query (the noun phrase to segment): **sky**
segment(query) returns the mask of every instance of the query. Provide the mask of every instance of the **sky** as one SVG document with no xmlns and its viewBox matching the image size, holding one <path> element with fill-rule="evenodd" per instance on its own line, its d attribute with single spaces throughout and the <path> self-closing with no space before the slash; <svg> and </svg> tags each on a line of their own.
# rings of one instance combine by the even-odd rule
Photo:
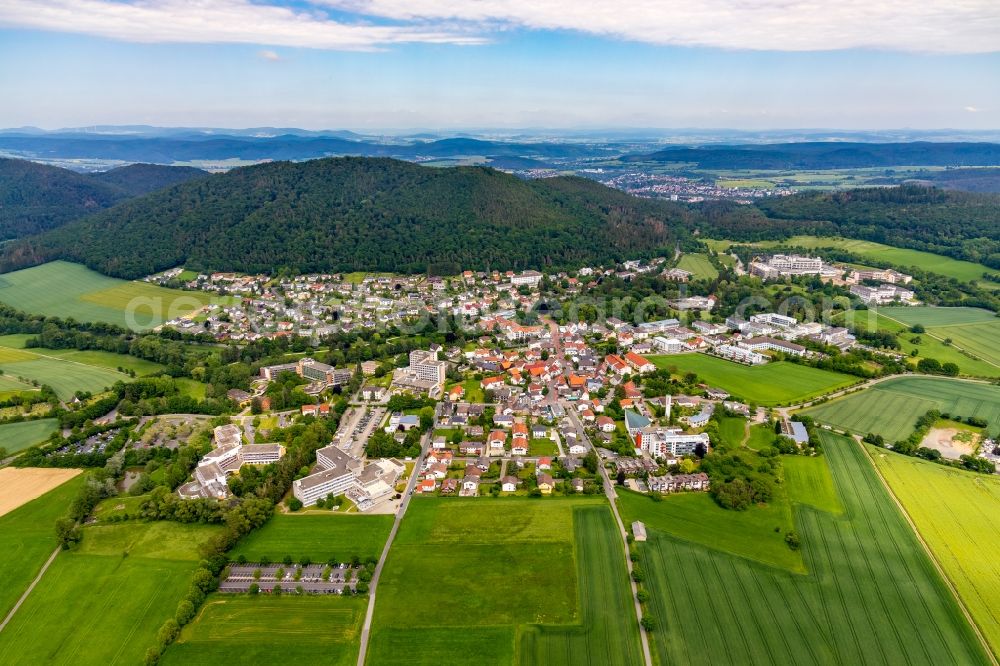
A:
<svg viewBox="0 0 1000 666">
<path fill-rule="evenodd" d="M 275 126 L 328 129 L 598 128 L 637 127 L 682 128 L 1000 129 L 1000 2 L 993 0 L 569 0 L 59 0 L 0 0 L 0 127 L 37 126 L 49 129 L 104 124 L 233 127 Z"/>
</svg>

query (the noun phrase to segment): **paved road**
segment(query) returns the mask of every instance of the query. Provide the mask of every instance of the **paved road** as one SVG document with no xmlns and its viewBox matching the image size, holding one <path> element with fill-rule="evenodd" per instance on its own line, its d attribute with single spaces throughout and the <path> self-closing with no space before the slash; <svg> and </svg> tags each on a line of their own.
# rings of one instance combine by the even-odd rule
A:
<svg viewBox="0 0 1000 666">
<path fill-rule="evenodd" d="M 625 558 L 636 616 L 637 623 L 641 621 L 642 615 L 642 609 L 637 597 L 638 589 L 636 583 L 632 578 L 633 564 L 629 556 L 627 533 L 616 504 L 617 496 L 614 485 L 610 478 L 604 465 L 604 460 L 599 466 L 603 480 L 604 490 L 612 509 L 624 547 Z M 647 633 L 640 624 L 639 628 L 645 666 L 653 666 Z M 593 445 L 589 440 L 574 410 L 569 410 L 570 417 L 580 432 L 583 440 L 593 449 Z"/>
<path fill-rule="evenodd" d="M 27 598 L 45 573 L 60 551 L 62 547 L 57 547 L 47 560 L 38 574 L 13 607 L 0 625 L 0 632 L 2 632 Z"/>
<path fill-rule="evenodd" d="M 411 499 L 422 464 L 430 445 L 432 430 L 423 436 L 421 454 L 416 460 L 399 509 L 369 586 L 369 600 L 362 630 L 360 647 L 357 665 L 364 666 L 365 662 L 376 598 L 376 591 L 382 570 L 399 527 Z"/>
</svg>

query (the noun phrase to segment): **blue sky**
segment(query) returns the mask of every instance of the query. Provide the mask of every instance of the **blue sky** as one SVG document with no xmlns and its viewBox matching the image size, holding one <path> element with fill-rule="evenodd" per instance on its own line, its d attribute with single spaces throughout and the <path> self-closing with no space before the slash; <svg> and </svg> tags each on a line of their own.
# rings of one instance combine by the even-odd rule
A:
<svg viewBox="0 0 1000 666">
<path fill-rule="evenodd" d="M 9 7 L 0 2 L 0 126 L 34 125 L 49 128 L 98 124 L 140 124 L 239 127 L 270 125 L 312 128 L 720 127 L 746 129 L 791 128 L 925 128 L 994 129 L 1000 127 L 1000 4 L 992 0 L 963 0 L 961 13 L 949 1 L 843 0 L 818 18 L 814 4 L 792 0 L 633 0 L 628 9 L 600 0 L 327 0 L 289 4 L 235 0 L 20 0 Z"/>
</svg>

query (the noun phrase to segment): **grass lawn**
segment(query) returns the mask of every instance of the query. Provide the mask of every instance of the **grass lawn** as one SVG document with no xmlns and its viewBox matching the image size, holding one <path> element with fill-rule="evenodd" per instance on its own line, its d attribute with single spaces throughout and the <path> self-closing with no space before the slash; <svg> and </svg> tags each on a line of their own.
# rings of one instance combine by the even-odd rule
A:
<svg viewBox="0 0 1000 666">
<path fill-rule="evenodd" d="M 402 649 L 408 662 L 432 664 L 515 664 L 515 653 L 553 656 L 553 664 L 571 663 L 570 655 L 583 655 L 600 649 L 599 640 L 613 640 L 611 647 L 619 651 L 610 662 L 596 657 L 594 663 L 635 663 L 634 620 L 626 614 L 609 615 L 602 610 L 628 608 L 619 595 L 626 585 L 624 564 L 604 499 L 595 498 L 494 499 L 416 498 L 410 506 L 380 579 L 369 657 L 370 664 L 397 664 Z M 586 569 L 586 584 L 596 588 L 583 592 L 580 581 Z"/>
<path fill-rule="evenodd" d="M 832 514 L 842 513 L 843 508 L 834 486 L 833 480 L 825 456 L 782 456 L 785 485 L 791 502 L 807 505 Z"/>
<path fill-rule="evenodd" d="M 57 430 L 58 424 L 57 419 L 41 419 L 0 425 L 0 444 L 9 454 L 17 452 L 38 444 L 48 439 L 49 435 Z"/>
<path fill-rule="evenodd" d="M 203 292 L 173 290 L 142 282 L 131 282 L 105 276 L 80 265 L 62 261 L 56 261 L 0 276 L 0 302 L 30 313 L 73 318 L 79 321 L 93 322 L 102 321 L 142 329 L 151 328 L 167 320 L 195 310 L 210 302 L 218 302 L 225 299 Z"/>
<path fill-rule="evenodd" d="M 0 583 L 0 616 L 4 618 L 37 574 L 57 545 L 54 527 L 55 521 L 67 513 L 67 508 L 85 481 L 85 475 L 79 475 L 41 496 L 0 517 L 0 551 L 6 555 Z"/>
<path fill-rule="evenodd" d="M 394 519 L 392 515 L 340 515 L 332 513 L 291 514 L 274 514 L 263 528 L 254 531 L 240 542 L 232 551 L 231 558 L 243 554 L 251 561 L 257 561 L 264 557 L 276 562 L 289 554 L 296 560 L 302 557 L 308 557 L 315 562 L 325 562 L 332 558 L 345 561 L 356 555 L 363 560 L 369 557 L 379 557 L 386 541 Z"/>
<path fill-rule="evenodd" d="M 989 659 L 912 531 L 889 497 L 860 446 L 851 440 L 822 431 L 823 449 L 845 511 L 840 516 L 796 504 L 795 520 L 809 574 L 804 576 L 734 556 L 717 548 L 680 539 L 647 522 L 648 542 L 638 544 L 639 563 L 648 576 L 643 584 L 651 596 L 647 611 L 656 623 L 651 643 L 659 664 L 777 663 L 784 664 L 944 663 L 987 664 Z M 705 529 L 728 535 L 730 525 L 710 522 Z"/>
<path fill-rule="evenodd" d="M 779 494 L 772 503 L 764 506 L 752 506 L 746 511 L 731 511 L 719 507 L 708 493 L 680 493 L 667 496 L 660 502 L 656 502 L 647 495 L 628 491 L 619 491 L 618 507 L 626 524 L 638 520 L 644 522 L 648 530 L 653 529 L 685 541 L 707 547 L 797 573 L 805 573 L 806 569 L 800 553 L 789 549 L 784 541 L 784 534 L 793 528 L 791 509 L 787 498 L 779 488 Z"/>
<path fill-rule="evenodd" d="M 558 448 L 555 442 L 547 438 L 540 439 L 529 439 L 529 451 L 528 455 L 533 457 L 542 456 L 556 456 L 558 453 Z"/>
<path fill-rule="evenodd" d="M 914 429 L 917 418 L 928 410 L 935 409 L 952 415 L 981 417 L 989 421 L 991 430 L 1000 427 L 1000 387 L 989 384 L 926 376 L 907 376 L 888 380 L 864 390 L 801 411 L 817 420 L 854 433 L 863 435 L 872 432 L 881 435 L 891 442 L 907 437 Z"/>
<path fill-rule="evenodd" d="M 747 441 L 747 447 L 755 450 L 759 450 L 772 445 L 775 439 L 776 434 L 772 426 L 766 424 L 755 424 L 750 427 L 750 435 Z"/>
<path fill-rule="evenodd" d="M 733 447 L 737 447 L 741 446 L 746 435 L 746 418 L 735 416 L 719 416 L 719 433 L 729 446 Z"/>
<path fill-rule="evenodd" d="M 660 355 L 647 357 L 659 368 L 676 367 L 679 373 L 693 372 L 710 385 L 724 389 L 737 398 L 767 406 L 799 403 L 856 383 L 858 379 L 846 375 L 787 362 L 771 362 L 764 365 L 750 367 L 703 354 L 680 354 L 676 355 Z"/>
<path fill-rule="evenodd" d="M 183 394 L 198 400 L 204 400 L 207 386 L 203 383 L 190 378 L 175 378 L 175 382 Z"/>
<path fill-rule="evenodd" d="M 683 254 L 678 264 L 678 268 L 691 272 L 695 279 L 715 279 L 719 273 L 706 254 L 700 253 L 695 253 L 691 254 Z"/>
<path fill-rule="evenodd" d="M 86 527 L 80 549 L 60 553 L 41 581 L 0 636 L 0 662 L 7 664 L 63 663 L 104 665 L 142 663 L 146 649 L 152 645 L 161 624 L 175 613 L 177 604 L 185 595 L 199 560 L 198 545 L 219 530 L 215 527 L 160 522 Z"/>
<path fill-rule="evenodd" d="M 208 599 L 196 618 L 183 629 L 177 641 L 166 652 L 160 663 L 166 665 L 268 664 L 313 663 L 335 666 L 351 666 L 356 663 L 360 640 L 360 631 L 368 601 L 367 597 L 281 596 L 214 595 Z"/>
<path fill-rule="evenodd" d="M 1000 654 L 1000 569 L 996 565 L 993 554 L 1000 539 L 1000 478 L 957 470 L 873 447 L 868 447 L 878 469 L 908 514 L 964 602 L 995 654 Z"/>
</svg>

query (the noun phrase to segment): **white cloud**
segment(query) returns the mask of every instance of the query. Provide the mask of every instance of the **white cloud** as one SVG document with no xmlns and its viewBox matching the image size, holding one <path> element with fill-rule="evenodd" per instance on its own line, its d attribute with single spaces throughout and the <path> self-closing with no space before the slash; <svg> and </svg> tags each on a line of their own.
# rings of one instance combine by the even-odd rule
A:
<svg viewBox="0 0 1000 666">
<path fill-rule="evenodd" d="M 518 26 L 534 29 L 566 29 L 656 44 L 760 50 L 806 51 L 866 48 L 920 52 L 971 53 L 1000 51 L 1000 2 L 993 0 L 768 0 L 315 0 L 339 8 L 369 15 L 408 21 L 464 21 L 481 28 Z"/>
<path fill-rule="evenodd" d="M 276 62 L 282 59 L 280 55 L 276 51 L 270 50 L 265 49 L 258 52 L 258 56 L 263 59 L 272 62 Z"/>
<path fill-rule="evenodd" d="M 304 12 L 273 5 L 256 4 L 245 0 L 137 0 L 130 2 L 111 0 L 0 0 L 0 26 L 86 34 L 133 42 L 214 43 L 235 43 L 342 50 L 368 50 L 393 44 L 419 42 L 428 43 L 475 44 L 484 42 L 483 38 L 453 29 L 439 29 L 422 24 L 413 26 L 392 26 L 337 22 L 320 11 Z"/>
<path fill-rule="evenodd" d="M 965 112 L 973 113 L 977 113 L 981 110 L 980 109 L 974 106 L 968 106 L 964 107 Z"/>
</svg>

